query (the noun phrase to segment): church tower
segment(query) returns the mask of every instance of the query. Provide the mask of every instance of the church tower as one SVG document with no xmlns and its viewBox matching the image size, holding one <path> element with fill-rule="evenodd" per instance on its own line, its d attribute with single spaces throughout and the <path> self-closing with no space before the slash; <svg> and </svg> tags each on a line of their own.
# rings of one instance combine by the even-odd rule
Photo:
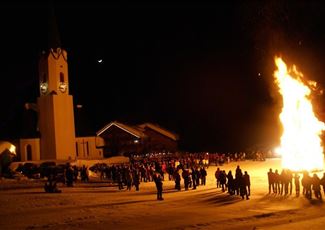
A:
<svg viewBox="0 0 325 230">
<path fill-rule="evenodd" d="M 75 159 L 76 155 L 75 142 L 75 131 L 73 105 L 73 97 L 69 93 L 69 84 L 68 71 L 67 52 L 61 48 L 58 31 L 53 17 L 51 21 L 49 37 L 49 49 L 47 52 L 43 52 L 39 61 L 39 83 L 40 95 L 37 100 L 39 117 L 40 145 L 40 160 L 48 160 L 53 159 L 62 160 Z"/>
</svg>

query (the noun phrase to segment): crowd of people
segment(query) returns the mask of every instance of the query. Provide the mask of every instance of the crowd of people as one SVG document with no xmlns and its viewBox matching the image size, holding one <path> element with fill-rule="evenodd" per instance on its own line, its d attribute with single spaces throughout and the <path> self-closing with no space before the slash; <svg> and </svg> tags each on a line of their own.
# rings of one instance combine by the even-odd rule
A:
<svg viewBox="0 0 325 230">
<path fill-rule="evenodd" d="M 80 178 L 81 182 L 89 182 L 89 170 L 99 175 L 100 180 L 106 180 L 116 184 L 119 190 L 125 190 L 130 191 L 134 185 L 135 191 L 140 191 L 140 183 L 154 182 L 157 189 L 157 200 L 162 200 L 163 184 L 164 180 L 174 181 L 176 191 L 195 189 L 199 186 L 206 186 L 207 169 L 213 160 L 217 166 L 224 164 L 223 155 L 203 153 L 197 153 L 195 154 L 184 154 L 180 155 L 168 154 L 151 154 L 144 156 L 135 155 L 130 157 L 130 162 L 126 164 L 109 165 L 102 163 L 96 164 L 88 169 L 86 166 L 80 168 L 67 164 L 64 173 L 64 178 L 63 182 L 70 188 Z M 318 199 L 322 200 L 321 186 L 325 195 L 325 172 L 321 179 L 316 173 L 311 177 L 307 171 L 302 173 L 302 177 L 300 180 L 300 174 L 284 169 L 280 173 L 276 168 L 275 172 L 271 167 L 267 173 L 268 179 L 268 190 L 269 194 L 290 195 L 295 191 L 296 196 L 300 196 L 300 185 L 302 185 L 302 193 L 306 198 L 311 199 L 313 195 Z M 244 173 L 238 164 L 234 174 L 230 170 L 227 172 L 217 167 L 214 175 L 216 180 L 216 187 L 221 189 L 222 192 L 226 192 L 230 195 L 237 195 L 248 200 L 251 194 L 250 185 L 250 176 L 246 170 Z M 60 192 L 56 187 L 56 178 L 57 174 L 52 170 L 44 187 L 46 192 Z M 233 154 L 230 159 L 234 161 L 245 160 L 245 153 Z"/>
<path fill-rule="evenodd" d="M 179 191 L 181 190 L 181 180 L 183 179 L 183 185 L 185 190 L 188 190 L 189 188 L 196 189 L 197 186 L 206 184 L 206 180 L 208 163 L 204 157 L 198 155 L 194 155 L 178 157 L 174 157 L 170 156 L 159 157 L 155 156 L 145 157 L 132 157 L 130 160 L 130 164 L 114 165 L 98 164 L 93 170 L 100 174 L 100 178 L 103 180 L 108 180 L 112 181 L 118 185 L 118 189 L 121 190 L 126 186 L 126 190 L 131 190 L 132 186 L 134 186 L 136 191 L 139 191 L 139 183 L 155 182 L 157 189 L 157 200 L 163 200 L 162 195 L 162 184 L 164 180 L 175 181 L 175 189 Z"/>
<path fill-rule="evenodd" d="M 229 170 L 227 174 L 225 170 L 223 170 L 217 169 L 215 173 L 216 182 L 217 184 L 217 188 L 221 188 L 223 192 L 229 191 L 227 192 L 231 195 L 240 195 L 244 200 L 245 196 L 248 201 L 250 194 L 250 177 L 246 170 L 243 175 L 242 170 L 239 165 L 238 165 L 235 171 L 235 178 L 233 175 L 231 170 Z"/>
<path fill-rule="evenodd" d="M 117 185 L 117 189 L 130 191 L 134 187 L 136 192 L 140 190 L 140 183 L 154 182 L 157 189 L 157 200 L 163 200 L 162 193 L 164 180 L 174 181 L 176 191 L 195 189 L 199 186 L 206 186 L 207 169 L 212 161 L 217 159 L 218 165 L 223 165 L 225 162 L 220 161 L 223 155 L 202 153 L 196 153 L 194 154 L 184 154 L 180 155 L 170 154 L 150 154 L 146 156 L 130 156 L 130 164 L 124 164 L 108 165 L 104 163 L 99 163 L 89 168 L 85 166 L 80 168 L 67 164 L 65 171 L 65 180 L 63 181 L 68 187 L 73 186 L 79 177 L 82 182 L 89 182 L 89 171 L 96 173 L 101 181 L 109 181 Z M 247 172 L 243 174 L 238 165 L 234 179 L 229 171 L 227 175 L 218 168 L 215 174 L 217 188 L 221 188 L 224 193 L 228 189 L 229 195 L 240 195 L 244 198 L 249 199 L 250 191 L 250 181 Z M 53 183 L 53 176 L 51 176 L 46 184 L 46 192 L 56 192 L 56 183 Z M 245 159 L 245 154 L 234 154 L 232 160 L 239 161 Z"/>
<path fill-rule="evenodd" d="M 268 178 L 268 186 L 269 194 L 273 193 L 280 195 L 292 195 L 293 189 L 293 183 L 295 187 L 295 192 L 296 196 L 299 196 L 301 191 L 300 187 L 302 186 L 302 193 L 307 199 L 312 199 L 312 191 L 314 191 L 314 195 L 316 199 L 322 200 L 321 187 L 323 187 L 323 191 L 325 195 L 325 172 L 322 178 L 319 178 L 315 172 L 312 177 L 307 171 L 303 171 L 301 181 L 300 178 L 300 173 L 296 172 L 294 174 L 291 170 L 283 169 L 280 174 L 277 169 L 273 172 L 273 168 L 270 168 L 268 174 L 267 172 Z"/>
</svg>

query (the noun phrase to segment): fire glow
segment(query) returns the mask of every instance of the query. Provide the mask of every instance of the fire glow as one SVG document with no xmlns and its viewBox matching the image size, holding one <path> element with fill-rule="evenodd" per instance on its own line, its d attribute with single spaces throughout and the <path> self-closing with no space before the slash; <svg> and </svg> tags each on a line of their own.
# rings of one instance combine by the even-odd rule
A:
<svg viewBox="0 0 325 230">
<path fill-rule="evenodd" d="M 275 57 L 275 62 L 277 69 L 274 73 L 275 81 L 279 88 L 279 91 L 283 99 L 283 105 L 281 113 L 279 117 L 283 128 L 283 133 L 281 137 L 281 144 L 277 151 L 282 157 L 282 167 L 288 169 L 295 171 L 301 171 L 305 170 L 309 171 L 316 170 L 323 170 L 324 161 L 323 160 L 323 149 L 320 136 L 325 128 L 325 124 L 317 119 L 313 111 L 313 107 L 310 98 L 312 90 L 312 86 L 315 86 L 316 82 L 308 82 L 309 86 L 303 83 L 303 75 L 294 65 L 288 69 L 286 64 L 280 57 Z"/>
</svg>

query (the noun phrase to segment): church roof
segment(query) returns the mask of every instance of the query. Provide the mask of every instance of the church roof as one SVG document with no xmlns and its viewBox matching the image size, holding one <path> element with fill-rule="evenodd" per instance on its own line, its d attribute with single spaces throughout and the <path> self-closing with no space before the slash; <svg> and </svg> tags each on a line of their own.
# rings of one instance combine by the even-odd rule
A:
<svg viewBox="0 0 325 230">
<path fill-rule="evenodd" d="M 95 134 L 98 136 L 99 136 L 111 127 L 114 126 L 115 126 L 125 131 L 138 138 L 143 138 L 148 136 L 145 133 L 146 128 L 149 128 L 175 141 L 179 140 L 178 139 L 178 135 L 171 132 L 163 128 L 158 125 L 150 123 L 145 123 L 138 125 L 134 126 L 130 126 L 116 121 L 112 121 L 114 122 L 111 122 L 105 126 Z"/>
<path fill-rule="evenodd" d="M 146 136 L 145 134 L 136 128 L 116 121 L 113 121 L 108 124 L 96 133 L 97 136 L 99 136 L 111 127 L 114 126 L 115 126 L 125 131 L 138 138 L 142 138 Z"/>
<path fill-rule="evenodd" d="M 158 125 L 150 123 L 145 123 L 137 126 L 143 129 L 145 129 L 147 127 L 166 136 L 175 141 L 177 141 L 179 137 L 178 136 L 178 135 L 167 130 L 163 128 Z"/>
</svg>

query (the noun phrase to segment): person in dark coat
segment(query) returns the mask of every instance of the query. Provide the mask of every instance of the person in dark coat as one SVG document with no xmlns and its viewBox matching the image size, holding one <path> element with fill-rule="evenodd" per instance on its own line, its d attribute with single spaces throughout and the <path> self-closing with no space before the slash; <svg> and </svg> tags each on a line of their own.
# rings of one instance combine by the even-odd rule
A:
<svg viewBox="0 0 325 230">
<path fill-rule="evenodd" d="M 234 180 L 236 195 L 240 195 L 240 188 L 242 177 L 243 177 L 242 170 L 241 171 L 239 164 L 236 169 L 235 179 Z"/>
<path fill-rule="evenodd" d="M 312 188 L 314 191 L 315 197 L 320 200 L 322 200 L 321 192 L 320 183 L 320 179 L 316 173 L 314 175 L 313 173 L 312 184 Z"/>
<path fill-rule="evenodd" d="M 299 179 L 300 177 L 298 173 L 295 173 L 294 177 L 294 181 L 295 185 L 296 196 L 299 196 L 300 192 L 300 180 Z"/>
<path fill-rule="evenodd" d="M 167 168 L 169 181 L 170 180 L 174 179 L 173 178 L 174 172 L 175 171 L 173 167 L 171 166 L 173 165 L 169 165 Z"/>
<path fill-rule="evenodd" d="M 123 184 L 123 177 L 122 172 L 120 168 L 117 168 L 116 173 L 116 177 L 118 185 L 119 190 L 120 190 L 124 189 Z"/>
<path fill-rule="evenodd" d="M 292 181 L 293 179 L 293 174 L 291 170 L 287 170 L 287 172 L 288 176 L 287 174 L 289 185 L 289 194 L 292 195 L 293 185 Z"/>
<path fill-rule="evenodd" d="M 182 173 L 182 178 L 183 176 L 185 190 L 188 190 L 189 184 L 189 178 L 190 180 L 189 176 L 190 177 L 189 171 L 188 169 L 184 169 Z"/>
<path fill-rule="evenodd" d="M 200 181 L 201 175 L 199 168 L 197 167 L 195 171 L 196 171 L 196 186 L 199 186 L 200 185 Z"/>
<path fill-rule="evenodd" d="M 280 194 L 280 176 L 277 169 L 276 169 L 274 173 L 274 185 L 275 193 Z"/>
<path fill-rule="evenodd" d="M 238 178 L 239 188 L 240 192 L 240 196 L 241 196 L 243 200 L 246 195 L 246 200 L 248 200 L 249 199 L 246 187 L 246 185 L 244 176 L 242 176 Z"/>
<path fill-rule="evenodd" d="M 325 196 L 325 173 L 323 173 L 323 176 L 320 180 L 320 184 L 322 185 L 324 194 Z"/>
<path fill-rule="evenodd" d="M 220 171 L 219 167 L 218 167 L 215 173 L 216 183 L 218 189 L 220 186 L 220 175 L 221 171 Z"/>
<path fill-rule="evenodd" d="M 303 174 L 302 183 L 303 187 L 303 191 L 306 198 L 308 199 L 312 199 L 312 188 L 311 190 L 312 184 L 312 178 L 310 177 L 308 172 L 306 170 Z"/>
<path fill-rule="evenodd" d="M 74 177 L 74 173 L 73 169 L 69 163 L 67 164 L 66 173 L 66 182 L 68 187 L 72 187 L 73 185 Z"/>
<path fill-rule="evenodd" d="M 233 177 L 232 172 L 230 169 L 227 175 L 228 187 L 228 192 L 230 195 L 234 195 L 235 191 L 234 190 L 234 181 Z M 221 171 L 219 174 L 219 178 L 220 177 L 220 173 L 222 173 Z"/>
<path fill-rule="evenodd" d="M 136 189 L 136 191 L 139 191 L 140 177 L 140 172 L 138 170 L 134 170 L 133 175 L 133 183 Z"/>
<path fill-rule="evenodd" d="M 127 191 L 128 189 L 130 191 L 132 186 L 133 180 L 133 176 L 131 171 L 129 171 L 126 176 L 127 187 Z"/>
<path fill-rule="evenodd" d="M 207 172 L 205 168 L 203 166 L 200 171 L 201 175 L 201 183 L 202 185 L 206 185 L 206 180 Z"/>
<path fill-rule="evenodd" d="M 156 185 L 157 191 L 157 200 L 164 200 L 162 196 L 163 186 L 162 177 L 160 173 L 156 171 L 153 176 L 153 179 Z"/>
<path fill-rule="evenodd" d="M 191 176 L 192 178 L 193 188 L 191 189 L 195 190 L 196 188 L 196 172 L 194 168 L 192 167 L 191 172 Z"/>
<path fill-rule="evenodd" d="M 177 169 L 174 173 L 173 177 L 175 181 L 175 189 L 179 190 L 179 191 L 181 190 L 181 186 L 180 181 L 181 181 L 181 177 L 178 170 Z"/>
<path fill-rule="evenodd" d="M 226 173 L 224 169 L 222 172 L 221 170 L 220 177 L 220 182 L 222 190 L 222 192 L 225 192 L 226 188 L 225 189 L 226 185 L 225 187 L 227 180 Z"/>
<path fill-rule="evenodd" d="M 81 169 L 80 175 L 81 177 L 81 181 L 84 182 L 88 182 L 89 180 L 88 174 L 88 170 L 86 166 L 84 164 Z"/>
<path fill-rule="evenodd" d="M 272 168 L 270 168 L 268 174 L 267 172 L 268 176 L 268 183 L 269 189 L 269 193 L 270 195 L 271 191 L 274 193 L 276 191 L 274 187 L 275 181 L 274 174 L 272 170 Z"/>
<path fill-rule="evenodd" d="M 243 176 L 247 190 L 247 196 L 250 196 L 250 177 L 248 173 L 246 172 L 248 171 L 245 171 Z"/>
<path fill-rule="evenodd" d="M 61 189 L 60 191 L 57 187 L 56 175 L 56 171 L 55 167 L 51 167 L 50 169 L 49 167 L 48 181 L 45 183 L 44 188 L 45 192 L 50 193 L 61 193 Z"/>
<path fill-rule="evenodd" d="M 73 167 L 74 181 L 76 183 L 78 179 L 79 171 L 78 167 L 76 165 L 74 166 Z"/>
</svg>

